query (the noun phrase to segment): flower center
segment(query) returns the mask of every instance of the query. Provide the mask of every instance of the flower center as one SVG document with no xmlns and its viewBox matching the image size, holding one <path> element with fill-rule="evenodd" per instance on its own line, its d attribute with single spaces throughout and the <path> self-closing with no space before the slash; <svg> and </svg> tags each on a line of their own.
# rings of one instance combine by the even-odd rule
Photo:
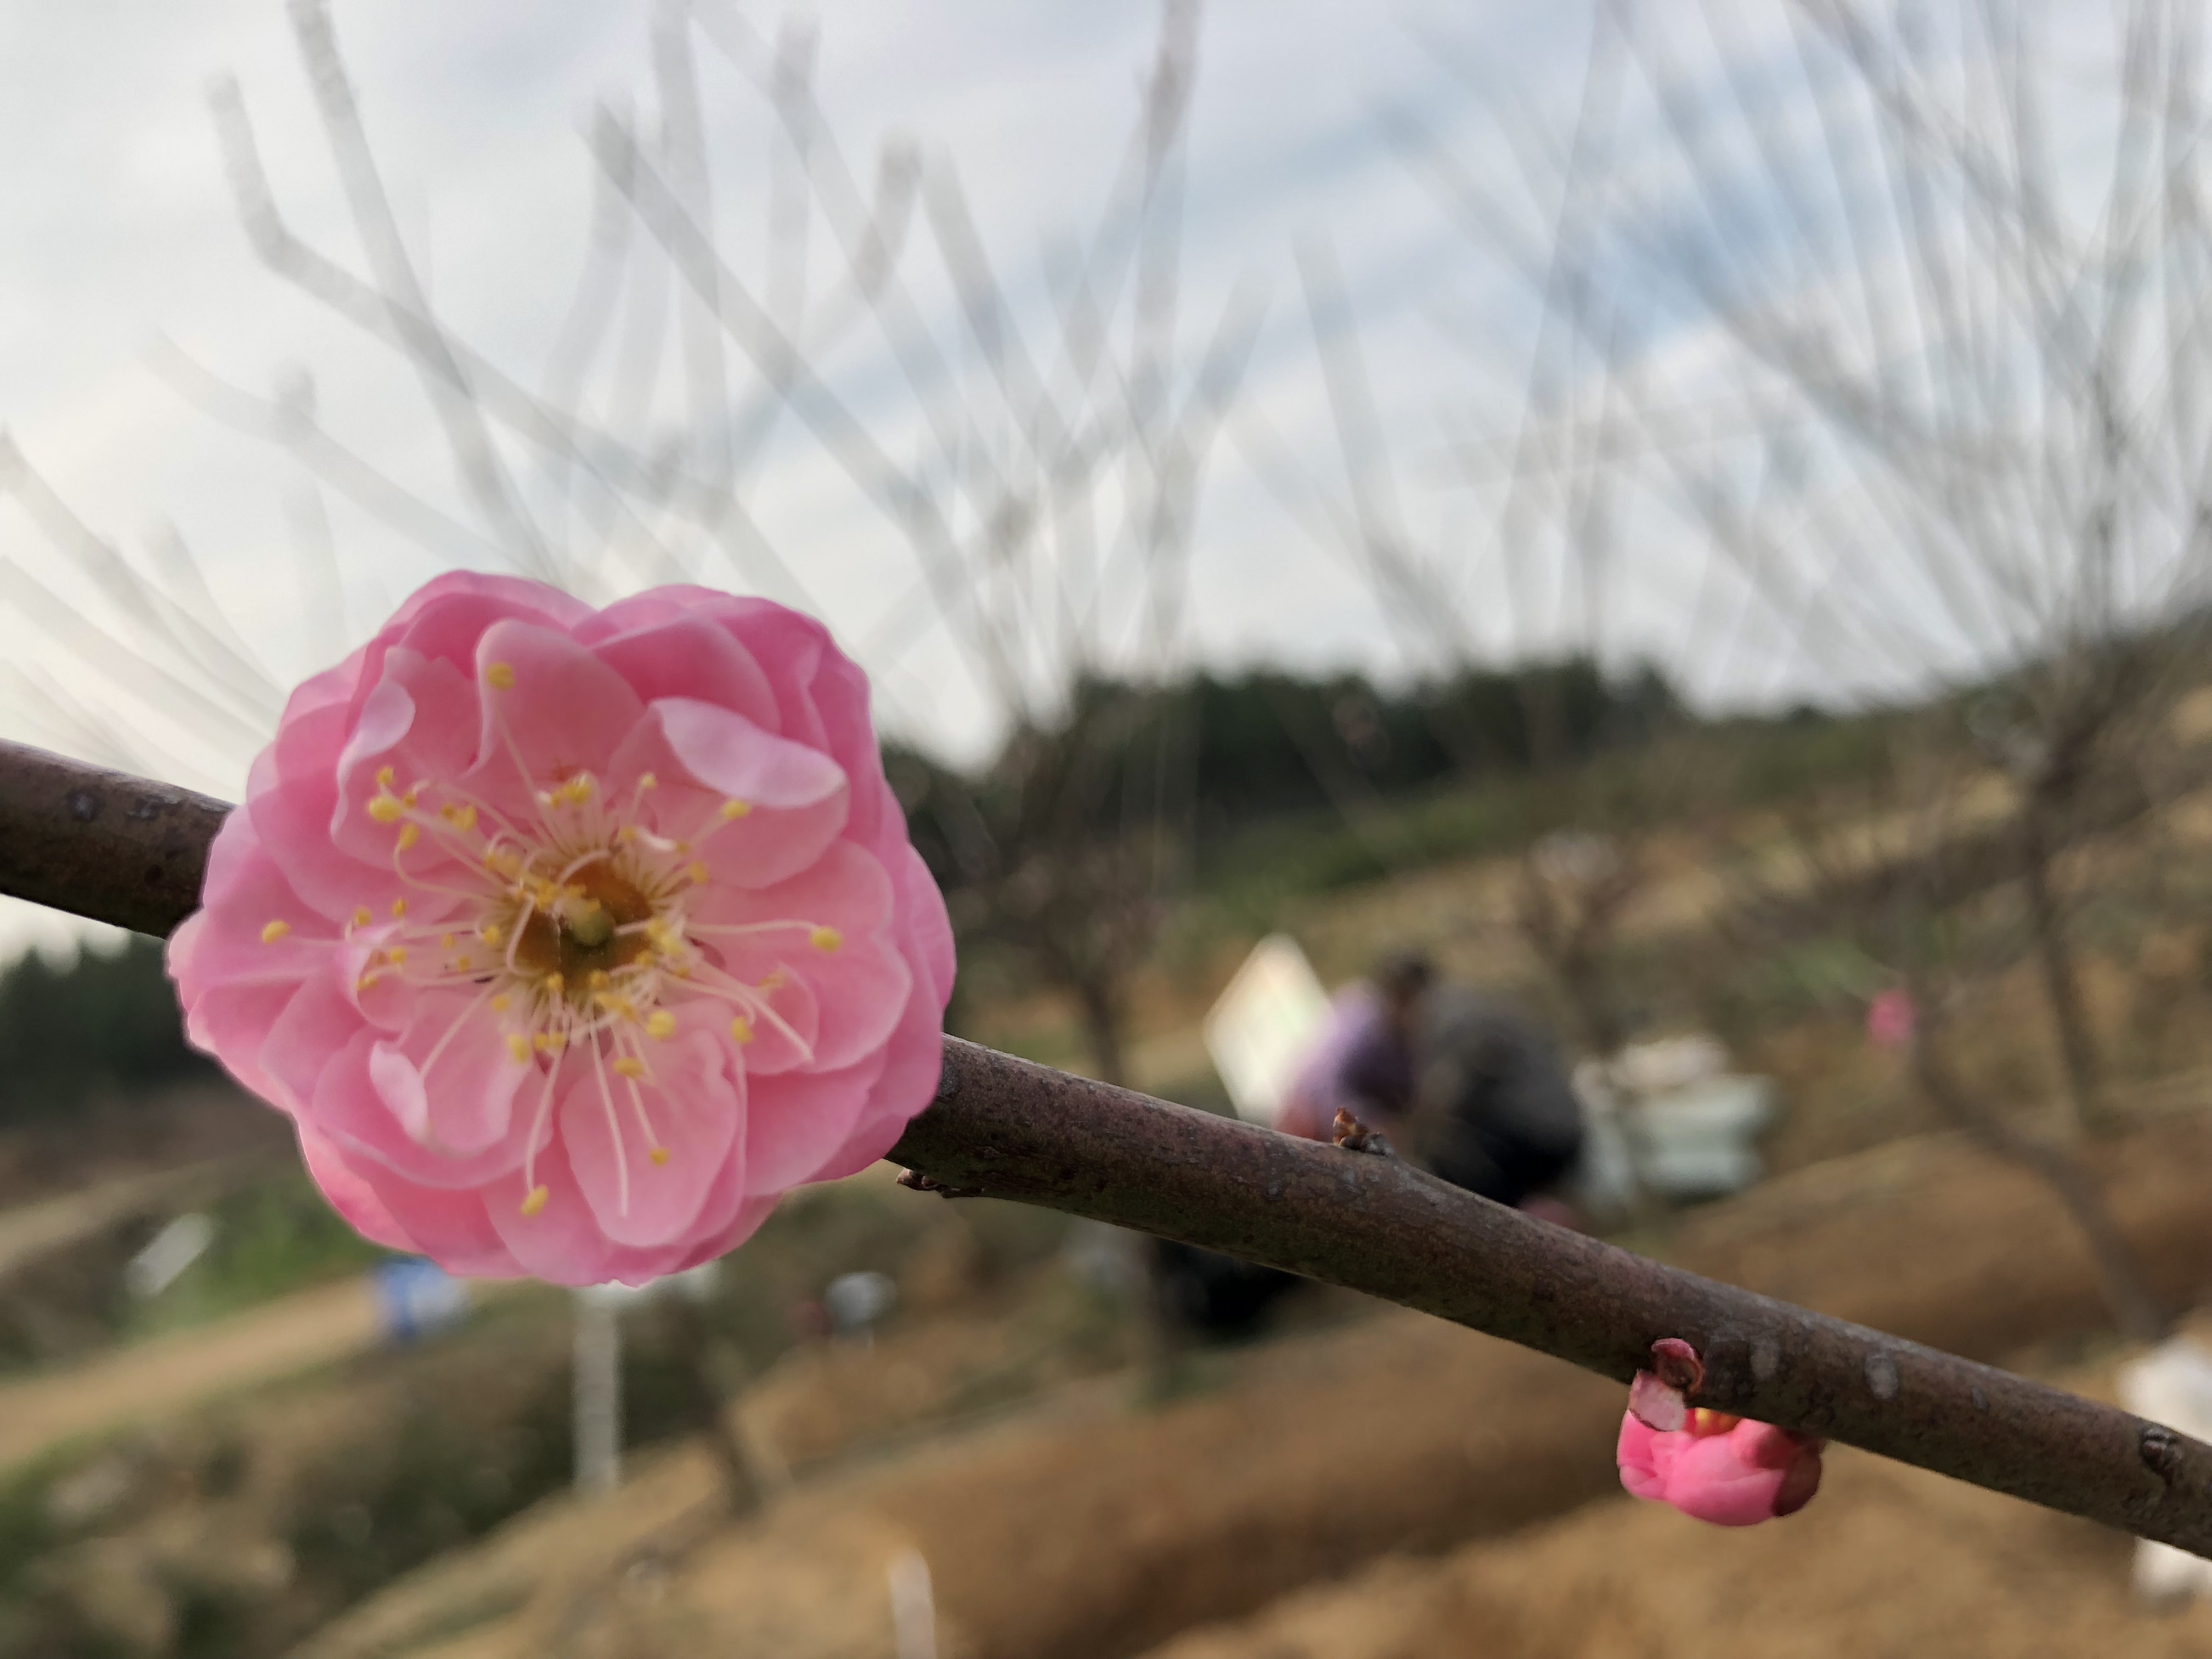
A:
<svg viewBox="0 0 2212 1659">
<path fill-rule="evenodd" d="M 771 995 L 787 981 L 780 967 L 757 981 L 744 980 L 704 939 L 736 945 L 787 939 L 826 954 L 842 947 L 838 929 L 800 916 L 708 923 L 693 914 L 714 882 L 700 846 L 660 833 L 650 773 L 611 800 L 592 773 L 578 770 L 534 790 L 533 811 L 518 823 L 453 783 L 423 780 L 404 790 L 388 766 L 365 810 L 372 822 L 396 827 L 392 866 L 434 920 L 410 920 L 408 898 L 392 901 L 388 921 L 358 909 L 347 934 L 376 927 L 381 941 L 360 979 L 363 991 L 386 977 L 418 988 L 474 990 L 474 998 L 417 1065 L 423 1082 L 464 1030 L 489 1020 L 517 1065 L 531 1068 L 541 1081 L 524 1155 L 525 1214 L 535 1215 L 549 1200 L 534 1174 L 564 1063 L 586 1066 L 607 1117 L 617 1164 L 621 1206 L 627 1212 L 630 1182 L 617 1094 L 623 1095 L 656 1165 L 670 1160 L 653 1123 L 688 1107 L 662 1089 L 649 1053 L 702 1012 L 739 1046 L 771 1030 L 811 1061 L 812 1046 L 774 1006 Z M 751 817 L 750 803 L 727 799 L 695 834 L 702 844 Z M 493 663 L 483 678 L 497 696 L 519 695 L 512 667 Z M 518 769 L 528 774 L 495 702 L 495 720 Z M 273 944 L 289 930 L 271 924 L 263 939 Z M 442 863 L 425 860 L 431 847 L 447 856 Z"/>
<path fill-rule="evenodd" d="M 514 968 L 525 977 L 559 974 L 562 983 L 580 994 L 594 973 L 614 975 L 651 956 L 653 946 L 644 925 L 657 918 L 659 908 L 637 880 L 617 868 L 611 855 L 577 871 L 550 910 L 531 907 L 520 924 L 514 957 Z"/>
</svg>

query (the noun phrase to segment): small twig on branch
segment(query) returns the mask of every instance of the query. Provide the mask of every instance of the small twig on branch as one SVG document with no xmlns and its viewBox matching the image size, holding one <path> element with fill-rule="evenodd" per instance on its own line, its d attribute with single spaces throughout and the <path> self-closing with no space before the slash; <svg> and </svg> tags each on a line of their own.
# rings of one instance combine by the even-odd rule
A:
<svg viewBox="0 0 2212 1659">
<path fill-rule="evenodd" d="M 1539 1350 L 1626 1383 L 1650 1364 L 1655 1342 L 1679 1339 L 1703 1357 L 1700 1404 L 1854 1446 L 2212 1558 L 2212 1447 L 2121 1411 L 1990 1368 L 1664 1266 L 1485 1200 L 1387 1158 L 1361 1157 L 1060 1073 L 950 1038 L 938 1093 L 890 1155 L 927 1182 L 1127 1226 L 1369 1293 Z M 207 847 L 225 809 L 205 798 L 0 743 L 0 890 L 149 933 L 167 933 L 195 907 Z"/>
</svg>

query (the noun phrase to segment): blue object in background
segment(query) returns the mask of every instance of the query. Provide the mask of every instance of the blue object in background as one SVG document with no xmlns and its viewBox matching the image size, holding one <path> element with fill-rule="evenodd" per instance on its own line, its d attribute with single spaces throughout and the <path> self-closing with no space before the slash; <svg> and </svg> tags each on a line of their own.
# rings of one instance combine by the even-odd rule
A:
<svg viewBox="0 0 2212 1659">
<path fill-rule="evenodd" d="M 465 1285 L 428 1261 L 416 1258 L 398 1258 L 381 1263 L 370 1272 L 377 1297 L 386 1340 L 395 1344 L 410 1343 L 422 1336 L 459 1322 L 466 1314 L 470 1301 Z"/>
</svg>

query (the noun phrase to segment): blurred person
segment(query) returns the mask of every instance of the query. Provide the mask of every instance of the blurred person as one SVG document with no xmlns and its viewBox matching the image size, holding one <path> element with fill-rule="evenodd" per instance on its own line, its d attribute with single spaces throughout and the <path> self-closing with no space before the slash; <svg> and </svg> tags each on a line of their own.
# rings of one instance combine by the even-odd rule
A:
<svg viewBox="0 0 2212 1659">
<path fill-rule="evenodd" d="M 1297 1067 L 1274 1127 L 1308 1139 L 1333 1142 L 1340 1109 L 1388 1135 L 1397 1132 L 1412 1103 L 1415 1074 L 1414 1037 L 1423 1000 L 1437 976 L 1432 963 L 1417 951 L 1398 950 L 1383 956 L 1368 980 L 1356 981 L 1339 993 L 1318 1037 Z M 1297 1276 L 1192 1246 L 1156 1238 L 1150 1245 L 1149 1271 L 1158 1312 L 1171 1326 L 1218 1338 L 1238 1335 L 1255 1327 L 1273 1305 L 1298 1281 Z"/>
<path fill-rule="evenodd" d="M 1416 1071 L 1415 1044 L 1425 1001 L 1437 980 L 1436 968 L 1426 956 L 1414 950 L 1395 950 L 1382 957 L 1369 979 L 1355 981 L 1339 993 L 1320 1035 L 1296 1070 L 1275 1121 L 1278 1130 L 1310 1139 L 1333 1141 L 1340 1109 L 1393 1139 L 1403 1129 L 1413 1099 Z"/>
<path fill-rule="evenodd" d="M 1558 1194 L 1582 1153 L 1584 1134 L 1582 1105 L 1559 1054 L 1540 1025 L 1507 1004 L 1463 987 L 1437 986 L 1426 994 L 1414 1045 L 1419 1062 L 1403 1149 L 1410 1158 L 1448 1182 L 1565 1226 L 1578 1224 L 1574 1211 Z"/>
</svg>

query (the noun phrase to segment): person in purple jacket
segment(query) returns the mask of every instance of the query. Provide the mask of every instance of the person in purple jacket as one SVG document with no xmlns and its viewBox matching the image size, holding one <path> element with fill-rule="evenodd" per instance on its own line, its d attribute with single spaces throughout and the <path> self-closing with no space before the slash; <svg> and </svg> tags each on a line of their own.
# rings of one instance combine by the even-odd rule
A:
<svg viewBox="0 0 2212 1659">
<path fill-rule="evenodd" d="M 1404 1134 L 1415 1091 L 1415 1042 L 1425 1000 L 1437 976 L 1432 962 L 1415 951 L 1394 951 L 1381 960 L 1370 979 L 1352 982 L 1338 994 L 1322 1035 L 1298 1066 L 1277 1115 L 1275 1127 L 1285 1133 L 1324 1142 L 1334 1139 L 1336 1114 L 1341 1109 L 1394 1139 Z"/>
</svg>

